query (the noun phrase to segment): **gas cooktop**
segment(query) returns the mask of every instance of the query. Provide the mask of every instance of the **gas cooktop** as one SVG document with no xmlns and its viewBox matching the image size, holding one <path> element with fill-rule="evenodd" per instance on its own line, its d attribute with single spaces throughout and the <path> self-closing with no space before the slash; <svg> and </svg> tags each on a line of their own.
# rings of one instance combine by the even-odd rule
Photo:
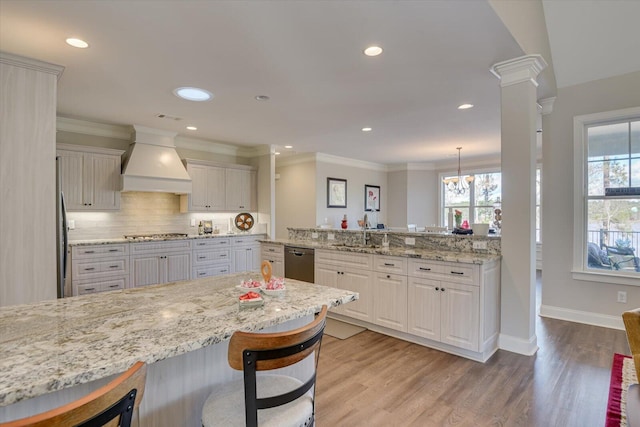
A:
<svg viewBox="0 0 640 427">
<path fill-rule="evenodd" d="M 171 239 L 186 238 L 188 235 L 185 233 L 160 233 L 158 234 L 151 234 L 129 235 L 124 235 L 124 238 L 128 240 L 154 240 Z"/>
</svg>

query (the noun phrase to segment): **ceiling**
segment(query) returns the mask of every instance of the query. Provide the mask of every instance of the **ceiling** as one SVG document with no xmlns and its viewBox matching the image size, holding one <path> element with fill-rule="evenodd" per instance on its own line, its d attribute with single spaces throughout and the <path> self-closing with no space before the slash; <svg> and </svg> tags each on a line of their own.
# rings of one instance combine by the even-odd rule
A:
<svg viewBox="0 0 640 427">
<path fill-rule="evenodd" d="M 496 155 L 500 151 L 499 84 L 489 70 L 492 64 L 526 54 L 486 1 L 274 1 L 60 1 L 0 0 L 0 50 L 65 66 L 58 88 L 58 115 L 108 124 L 126 125 L 135 124 L 178 132 L 184 136 L 251 147 L 261 145 L 293 146 L 292 152 L 319 152 L 383 164 L 415 162 L 436 162 L 456 156 L 456 146 L 463 146 L 462 158 Z M 566 8 L 544 1 L 550 40 L 560 46 L 574 34 L 562 28 L 568 18 Z M 550 45 L 559 85 L 567 82 L 581 62 L 574 55 L 565 61 L 568 48 Z M 212 101 L 195 103 L 179 99 L 171 91 L 182 86 L 198 86 L 214 93 Z M 91 44 L 88 49 L 74 49 L 63 42 L 67 37 L 79 37 Z M 380 56 L 371 58 L 361 52 L 374 43 L 385 50 Z M 600 19 L 609 9 L 601 7 L 590 19 Z M 157 118 L 158 113 L 178 117 L 178 121 Z M 473 103 L 473 109 L 457 110 L 458 104 Z M 257 94 L 270 96 L 269 101 L 256 101 Z M 186 125 L 197 126 L 198 131 L 186 131 Z M 362 127 L 372 127 L 372 132 L 361 132 Z"/>
</svg>

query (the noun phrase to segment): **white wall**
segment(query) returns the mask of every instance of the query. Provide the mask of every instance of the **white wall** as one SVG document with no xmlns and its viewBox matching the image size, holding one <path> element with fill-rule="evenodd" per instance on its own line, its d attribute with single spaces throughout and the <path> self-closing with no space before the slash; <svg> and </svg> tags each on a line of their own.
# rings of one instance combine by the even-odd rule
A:
<svg viewBox="0 0 640 427">
<path fill-rule="evenodd" d="M 276 172 L 277 178 L 275 182 L 275 208 L 276 216 L 275 220 L 276 238 L 288 238 L 287 227 L 299 227 L 303 228 L 314 227 L 318 224 L 316 220 L 316 169 L 315 156 L 304 156 L 299 159 L 284 165 L 280 162 L 276 162 Z"/>
<path fill-rule="evenodd" d="M 407 178 L 407 224 L 416 224 L 420 226 L 439 225 L 438 213 L 439 207 L 438 192 L 439 184 L 437 173 L 432 170 L 409 170 Z"/>
<path fill-rule="evenodd" d="M 572 279 L 573 229 L 573 116 L 640 106 L 640 72 L 629 74 L 559 89 L 552 113 L 544 117 L 543 148 L 543 253 L 543 281 L 541 313 L 557 317 L 604 325 L 616 321 L 621 326 L 620 316 L 623 311 L 640 307 L 640 286 L 616 285 L 607 283 L 581 281 Z M 618 290 L 627 292 L 627 304 L 616 303 Z"/>
<path fill-rule="evenodd" d="M 407 170 L 395 170 L 388 173 L 388 180 L 389 194 L 387 206 L 388 206 L 387 225 L 389 227 L 406 227 L 408 223 L 407 220 L 407 207 L 408 185 Z"/>
<path fill-rule="evenodd" d="M 380 211 L 376 214 L 367 213 L 373 225 L 377 222 L 384 223 L 387 216 L 387 197 L 388 193 L 387 172 L 383 169 L 358 167 L 359 163 L 354 160 L 355 166 L 350 166 L 340 163 L 327 162 L 320 159 L 316 164 L 316 224 L 322 224 L 326 217 L 335 228 L 339 228 L 342 218 L 346 213 L 349 229 L 358 229 L 357 219 L 362 219 L 365 213 L 365 197 L 364 188 L 365 184 L 380 186 Z M 327 177 L 347 179 L 347 208 L 327 208 Z"/>
</svg>

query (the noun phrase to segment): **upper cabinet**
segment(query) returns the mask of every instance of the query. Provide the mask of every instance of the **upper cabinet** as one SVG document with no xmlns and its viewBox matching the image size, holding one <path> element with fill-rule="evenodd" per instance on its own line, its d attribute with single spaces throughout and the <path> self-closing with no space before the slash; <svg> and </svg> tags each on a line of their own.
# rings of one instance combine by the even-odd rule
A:
<svg viewBox="0 0 640 427">
<path fill-rule="evenodd" d="M 256 172 L 252 167 L 243 165 L 227 165 L 190 159 L 185 161 L 187 170 L 192 180 L 192 194 L 181 196 L 180 208 L 181 212 L 209 212 L 232 211 L 249 211 L 257 209 L 256 196 Z"/>
<path fill-rule="evenodd" d="M 118 150 L 62 144 L 57 144 L 57 155 L 61 157 L 60 169 L 61 185 L 65 197 L 66 207 L 69 211 L 120 210 L 120 193 L 119 188 L 120 182 L 122 150 Z"/>
</svg>

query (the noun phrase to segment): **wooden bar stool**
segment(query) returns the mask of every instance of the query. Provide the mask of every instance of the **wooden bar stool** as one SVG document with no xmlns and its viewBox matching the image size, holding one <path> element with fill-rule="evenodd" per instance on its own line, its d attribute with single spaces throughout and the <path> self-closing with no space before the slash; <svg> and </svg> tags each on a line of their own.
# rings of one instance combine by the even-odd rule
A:
<svg viewBox="0 0 640 427">
<path fill-rule="evenodd" d="M 238 332 L 234 333 L 229 344 L 228 357 L 229 366 L 237 370 L 243 370 L 244 379 L 223 385 L 209 396 L 203 408 L 202 423 L 204 427 L 222 426 L 227 427 L 241 426 L 256 427 L 259 423 L 261 427 L 313 426 L 316 372 L 322 338 L 326 321 L 327 306 L 325 305 L 313 321 L 302 327 L 291 331 L 276 333 L 258 333 Z M 313 374 L 305 383 L 291 376 L 268 374 L 256 375 L 257 371 L 268 371 L 296 364 L 310 356 L 315 351 L 315 356 Z"/>
<path fill-rule="evenodd" d="M 143 362 L 137 362 L 135 365 L 106 385 L 83 397 L 58 408 L 26 418 L 0 424 L 0 427 L 67 427 L 71 426 L 84 427 L 101 427 L 106 425 L 111 426 L 130 427 L 133 414 L 138 408 L 144 393 L 147 365 Z"/>
</svg>

